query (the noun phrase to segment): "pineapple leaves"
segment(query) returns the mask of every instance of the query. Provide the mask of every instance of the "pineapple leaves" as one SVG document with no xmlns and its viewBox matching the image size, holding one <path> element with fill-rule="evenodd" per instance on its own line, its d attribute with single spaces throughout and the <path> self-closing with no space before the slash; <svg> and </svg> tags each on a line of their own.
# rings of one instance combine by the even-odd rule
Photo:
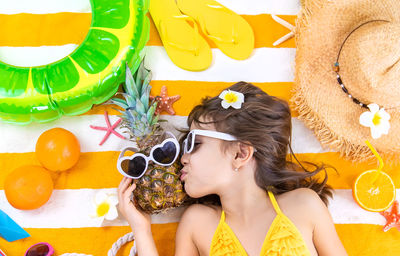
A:
<svg viewBox="0 0 400 256">
<path fill-rule="evenodd" d="M 152 105 L 147 113 L 147 122 L 151 125 L 154 115 L 157 105 L 157 103 L 153 103 L 153 105 Z"/>
<path fill-rule="evenodd" d="M 147 80 L 146 79 L 151 73 L 151 71 L 147 70 L 144 66 L 144 62 L 142 62 L 139 67 L 135 75 L 135 80 L 136 84 L 148 84 L 150 80 L 145 81 Z"/>
<path fill-rule="evenodd" d="M 144 91 L 142 87 L 142 90 L 143 94 L 142 95 L 140 99 L 140 100 L 143 104 L 145 109 L 148 110 L 149 108 L 149 100 L 150 88 L 151 90 L 150 86 L 147 86 L 147 87 Z"/>
<path fill-rule="evenodd" d="M 127 93 L 117 93 L 118 95 L 122 95 L 125 99 L 125 101 L 127 105 L 128 106 L 123 109 L 128 109 L 126 108 L 134 106 L 136 105 L 136 99 Z"/>
<path fill-rule="evenodd" d="M 149 136 L 152 137 L 155 132 L 161 130 L 159 123 L 160 121 L 158 115 L 155 115 L 157 104 L 157 102 L 150 102 L 150 92 L 151 88 L 150 83 L 152 75 L 150 71 L 145 68 L 142 62 L 137 71 L 133 74 L 127 64 L 126 67 L 126 79 L 123 85 L 125 92 L 116 94 L 123 97 L 110 99 L 110 103 L 114 104 L 124 109 L 125 110 L 117 110 L 120 112 L 123 119 L 123 127 L 128 129 L 131 138 L 132 138 L 138 143 Z"/>
<path fill-rule="evenodd" d="M 143 79 L 142 78 L 144 74 L 143 75 L 144 71 L 143 62 L 142 62 L 139 67 L 135 74 L 135 83 L 137 84 L 141 84 Z M 143 91 L 143 85 L 141 89 L 139 89 L 140 93 L 139 91 L 140 95 Z"/>
<path fill-rule="evenodd" d="M 128 65 L 126 67 L 126 79 L 124 88 L 128 94 L 134 98 L 138 97 L 139 93 L 138 89 L 137 88 L 137 84 L 136 84 L 132 75 L 132 73 Z"/>
<path fill-rule="evenodd" d="M 137 102 L 136 100 L 136 110 L 138 114 L 142 116 L 143 115 L 145 115 L 146 110 L 144 105 L 143 104 L 139 99 Z"/>
<path fill-rule="evenodd" d="M 109 102 L 109 103 L 114 104 L 118 106 L 119 106 L 124 109 L 128 108 L 128 104 L 122 99 L 116 98 L 112 98 L 114 99 L 110 99 Z"/>
<path fill-rule="evenodd" d="M 158 123 L 159 116 L 157 114 L 157 117 L 156 115 L 150 124 L 152 126 Z"/>
<path fill-rule="evenodd" d="M 143 91 L 145 89 L 147 89 L 147 87 L 150 87 L 149 84 L 152 78 L 152 73 L 149 71 L 146 75 L 143 80 L 143 89 L 142 87 Z"/>
<path fill-rule="evenodd" d="M 133 124 L 135 121 L 135 116 L 137 116 L 137 113 L 133 112 L 135 111 L 129 110 L 125 112 L 126 114 L 126 120 L 131 124 Z"/>
</svg>

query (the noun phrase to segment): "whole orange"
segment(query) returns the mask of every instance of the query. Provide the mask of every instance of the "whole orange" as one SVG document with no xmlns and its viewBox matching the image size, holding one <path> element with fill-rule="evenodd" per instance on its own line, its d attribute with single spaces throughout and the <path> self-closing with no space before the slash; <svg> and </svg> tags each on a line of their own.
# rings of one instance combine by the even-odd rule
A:
<svg viewBox="0 0 400 256">
<path fill-rule="evenodd" d="M 27 165 L 19 167 L 14 170 L 6 177 L 4 186 L 5 194 L 9 203 L 15 208 L 23 210 L 30 210 L 38 208 L 48 201 L 53 191 L 53 181 L 48 171 L 40 166 Z"/>
<path fill-rule="evenodd" d="M 77 162 L 79 158 L 80 154 L 80 145 L 78 140 L 73 133 L 65 129 L 61 128 L 53 128 L 42 133 L 38 139 L 36 146 L 36 155 L 40 163 L 47 169 L 54 171 L 63 171 L 72 168 Z"/>
</svg>

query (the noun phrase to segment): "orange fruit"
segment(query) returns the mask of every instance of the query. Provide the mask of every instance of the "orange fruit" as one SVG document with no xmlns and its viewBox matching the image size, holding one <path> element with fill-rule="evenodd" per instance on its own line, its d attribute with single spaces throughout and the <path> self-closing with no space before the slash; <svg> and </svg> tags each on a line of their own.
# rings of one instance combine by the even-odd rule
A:
<svg viewBox="0 0 400 256">
<path fill-rule="evenodd" d="M 388 174 L 382 171 L 378 174 L 378 170 L 369 170 L 360 174 L 354 183 L 353 188 L 353 196 L 356 202 L 364 209 L 368 211 L 376 212 L 380 212 L 385 210 L 389 208 L 394 201 L 396 197 L 396 189 L 393 181 Z"/>
<path fill-rule="evenodd" d="M 63 171 L 72 168 L 77 162 L 79 158 L 80 154 L 80 147 L 78 139 L 76 138 L 74 134 L 62 128 L 53 128 L 42 133 L 38 139 L 36 145 L 36 155 L 40 163 L 47 169 L 54 171 Z"/>
<path fill-rule="evenodd" d="M 26 165 L 28 166 L 22 166 L 17 168 L 7 175 L 4 185 L 5 194 L 9 203 L 15 208 L 23 210 L 30 210 L 38 208 L 48 201 L 53 191 L 53 181 L 48 171 L 40 166 Z"/>
</svg>

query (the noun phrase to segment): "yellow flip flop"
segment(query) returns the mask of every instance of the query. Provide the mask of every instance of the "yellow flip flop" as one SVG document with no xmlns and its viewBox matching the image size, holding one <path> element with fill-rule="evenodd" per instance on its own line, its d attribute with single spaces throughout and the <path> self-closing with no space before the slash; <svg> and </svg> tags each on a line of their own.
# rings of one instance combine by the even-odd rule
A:
<svg viewBox="0 0 400 256">
<path fill-rule="evenodd" d="M 151 0 L 149 10 L 160 36 L 167 53 L 173 63 L 180 68 L 191 71 L 199 71 L 207 69 L 211 65 L 212 59 L 212 52 L 207 42 L 199 33 L 197 25 L 193 18 L 190 17 L 181 13 L 176 4 L 176 0 Z M 188 24 L 193 23 L 194 28 Z"/>
<path fill-rule="evenodd" d="M 185 14 L 192 17 L 199 22 L 201 28 L 204 34 L 208 36 L 224 54 L 234 59 L 241 60 L 248 58 L 254 48 L 254 33 L 247 21 L 237 14 L 213 0 L 177 0 L 178 8 Z"/>
</svg>

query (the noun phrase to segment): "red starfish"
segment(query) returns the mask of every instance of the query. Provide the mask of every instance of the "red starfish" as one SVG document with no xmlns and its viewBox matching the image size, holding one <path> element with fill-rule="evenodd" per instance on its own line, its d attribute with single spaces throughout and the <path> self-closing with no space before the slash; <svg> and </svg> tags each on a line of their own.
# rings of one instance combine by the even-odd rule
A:
<svg viewBox="0 0 400 256">
<path fill-rule="evenodd" d="M 164 84 L 161 89 L 161 95 L 156 97 L 150 96 L 151 101 L 152 100 L 155 99 L 158 103 L 155 113 L 155 114 L 159 114 L 163 111 L 165 111 L 169 114 L 174 116 L 175 112 L 172 106 L 173 103 L 180 99 L 180 96 L 178 95 L 172 96 L 168 96 L 167 93 L 167 88 Z"/>
<path fill-rule="evenodd" d="M 383 229 L 384 233 L 385 232 L 394 227 L 396 227 L 400 232 L 400 218 L 399 207 L 399 203 L 396 199 L 394 202 L 390 211 L 386 211 L 379 213 L 382 215 L 386 218 L 386 223 Z"/>
<path fill-rule="evenodd" d="M 127 139 L 114 130 L 119 124 L 121 122 L 122 118 L 120 118 L 111 126 L 108 115 L 107 111 L 105 111 L 104 114 L 107 127 L 103 127 L 90 125 L 90 128 L 98 130 L 102 130 L 106 131 L 106 133 L 99 145 L 102 145 L 107 139 L 111 133 L 122 139 Z"/>
</svg>

